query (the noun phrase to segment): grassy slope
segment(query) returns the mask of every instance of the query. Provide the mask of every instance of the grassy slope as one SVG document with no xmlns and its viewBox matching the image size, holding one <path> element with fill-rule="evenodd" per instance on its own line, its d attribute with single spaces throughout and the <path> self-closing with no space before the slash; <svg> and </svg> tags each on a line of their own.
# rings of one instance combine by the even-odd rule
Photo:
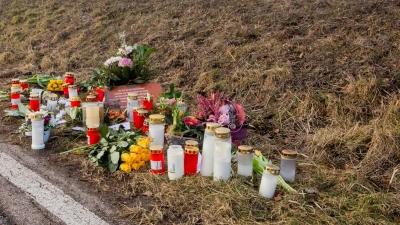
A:
<svg viewBox="0 0 400 225">
<path fill-rule="evenodd" d="M 257 196 L 253 190 L 246 194 L 237 195 L 237 190 L 217 189 L 233 194 L 219 199 L 213 207 L 193 197 L 190 201 L 178 198 L 173 193 L 154 186 L 152 190 L 164 194 L 162 199 L 157 199 L 158 208 L 135 208 L 140 212 L 146 212 L 152 222 L 159 221 L 159 211 L 167 221 L 189 221 L 216 222 L 218 218 L 225 222 L 245 223 L 269 221 L 339 223 L 377 223 L 394 222 L 399 219 L 399 196 L 394 195 L 399 189 L 400 179 L 395 177 L 387 194 L 386 189 L 395 168 L 400 162 L 399 139 L 400 99 L 397 90 L 399 86 L 400 32 L 400 9 L 394 1 L 333 0 L 255 1 L 101 1 L 2 1 L 0 9 L 0 78 L 8 78 L 36 72 L 62 74 L 66 71 L 77 71 L 83 79 L 91 74 L 91 70 L 113 54 L 118 44 L 118 33 L 125 31 L 129 42 L 145 44 L 156 47 L 158 51 L 152 59 L 155 68 L 161 72 L 157 81 L 165 86 L 172 82 L 189 94 L 213 89 L 222 90 L 237 101 L 243 102 L 253 128 L 246 143 L 254 145 L 275 160 L 282 148 L 296 149 L 305 157 L 300 157 L 299 180 L 294 186 L 299 190 L 308 187 L 316 187 L 322 194 L 316 199 L 309 199 L 298 196 L 286 196 L 281 202 L 273 203 L 251 197 Z M 204 179 L 200 190 L 210 190 L 200 198 L 213 200 L 213 184 Z M 179 188 L 189 188 L 193 179 L 179 183 Z M 211 208 L 208 210 L 186 210 L 190 206 Z M 174 185 L 163 184 L 159 187 L 174 190 Z M 234 181 L 232 186 L 247 189 Z M 250 207 L 241 208 L 236 204 L 246 204 Z M 269 215 L 261 213 L 268 208 Z"/>
</svg>

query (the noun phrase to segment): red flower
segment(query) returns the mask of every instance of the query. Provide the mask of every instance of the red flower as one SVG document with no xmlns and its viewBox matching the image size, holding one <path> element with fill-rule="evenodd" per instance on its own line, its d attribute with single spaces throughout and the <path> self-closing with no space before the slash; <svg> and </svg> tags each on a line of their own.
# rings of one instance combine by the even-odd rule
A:
<svg viewBox="0 0 400 225">
<path fill-rule="evenodd" d="M 184 123 L 190 126 L 196 126 L 200 124 L 200 122 L 194 117 L 185 117 L 187 118 L 183 118 Z"/>
</svg>

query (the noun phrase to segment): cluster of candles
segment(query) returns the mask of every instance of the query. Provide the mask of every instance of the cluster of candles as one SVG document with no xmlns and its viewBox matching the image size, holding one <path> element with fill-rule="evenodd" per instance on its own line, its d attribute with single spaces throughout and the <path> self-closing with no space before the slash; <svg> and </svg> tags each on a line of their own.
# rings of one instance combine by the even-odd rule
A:
<svg viewBox="0 0 400 225">
<path fill-rule="evenodd" d="M 232 145 L 230 129 L 222 127 L 217 123 L 207 123 L 204 138 L 200 171 L 201 176 L 213 176 L 214 181 L 227 181 L 231 176 L 231 151 Z M 180 145 L 170 145 L 167 150 L 167 170 L 169 179 L 172 180 L 178 179 L 185 175 L 193 175 L 197 173 L 199 146 L 198 141 L 187 140 L 183 149 Z M 283 150 L 281 154 L 281 167 L 270 164 L 265 165 L 260 185 L 259 192 L 263 197 L 269 198 L 273 198 L 277 184 L 279 174 L 286 181 L 294 181 L 295 176 L 297 152 L 289 150 Z M 156 120 L 162 119 L 161 115 L 150 115 L 150 125 L 149 134 L 152 139 L 150 146 L 150 161 L 152 174 L 163 174 L 165 171 L 164 162 L 163 139 L 163 133 L 160 132 L 153 136 L 151 124 Z M 253 146 L 242 145 L 238 147 L 238 159 L 237 174 L 244 176 L 252 176 L 253 172 Z"/>
<path fill-rule="evenodd" d="M 11 81 L 11 105 L 12 109 L 18 109 L 18 104 L 21 100 L 20 101 L 21 97 L 20 95 L 21 91 L 23 91 L 28 88 L 28 85 L 27 80 L 13 79 Z"/>
</svg>

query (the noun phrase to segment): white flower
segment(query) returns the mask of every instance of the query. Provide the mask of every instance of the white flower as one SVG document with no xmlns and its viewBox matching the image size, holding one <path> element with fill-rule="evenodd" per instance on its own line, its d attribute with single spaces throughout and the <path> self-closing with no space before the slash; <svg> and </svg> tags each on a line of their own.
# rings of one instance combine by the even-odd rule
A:
<svg viewBox="0 0 400 225">
<path fill-rule="evenodd" d="M 123 45 L 120 49 L 119 47 L 117 54 L 120 55 L 125 56 L 131 53 L 134 48 L 133 46 Z"/>
<path fill-rule="evenodd" d="M 119 57 L 112 57 L 108 59 L 104 62 L 104 65 L 107 67 L 111 65 L 113 63 L 118 62 L 123 58 L 121 57 L 117 56 Z"/>
</svg>

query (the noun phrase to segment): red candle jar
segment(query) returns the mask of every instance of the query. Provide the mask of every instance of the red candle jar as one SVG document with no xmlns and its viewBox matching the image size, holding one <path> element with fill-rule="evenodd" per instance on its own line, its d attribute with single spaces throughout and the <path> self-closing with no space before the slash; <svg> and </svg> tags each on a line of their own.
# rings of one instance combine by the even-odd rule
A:
<svg viewBox="0 0 400 225">
<path fill-rule="evenodd" d="M 164 157 L 163 146 L 159 145 L 153 145 L 149 147 L 150 153 L 150 158 L 151 172 L 154 174 L 163 174 L 165 169 L 164 168 Z"/>
<path fill-rule="evenodd" d="M 197 173 L 197 169 L 198 159 L 199 148 L 190 146 L 186 146 L 188 147 L 185 147 L 184 162 L 184 175 L 193 175 Z"/>
<path fill-rule="evenodd" d="M 12 85 L 20 85 L 20 83 L 19 79 L 12 79 L 11 82 Z"/>
<path fill-rule="evenodd" d="M 68 89 L 69 83 L 64 84 L 62 86 L 65 99 L 66 98 L 70 97 L 69 96 L 69 92 Z"/>
<path fill-rule="evenodd" d="M 70 103 L 72 108 L 75 107 L 81 107 L 81 102 L 80 98 L 75 96 L 76 97 L 71 97 L 70 99 Z"/>
<path fill-rule="evenodd" d="M 98 131 L 99 127 L 98 125 L 92 125 L 87 128 L 87 137 L 88 145 L 92 145 L 97 144 L 100 140 L 100 135 Z"/>
<path fill-rule="evenodd" d="M 97 93 L 97 100 L 98 102 L 102 102 L 104 98 L 104 91 L 102 85 L 101 87 L 97 87 L 93 92 Z"/>
<path fill-rule="evenodd" d="M 18 81 L 20 82 L 21 91 L 23 91 L 29 87 L 27 80 L 22 80 Z"/>
<path fill-rule="evenodd" d="M 18 109 L 18 104 L 20 101 L 20 90 L 12 90 L 11 93 L 11 101 L 12 109 Z"/>
<path fill-rule="evenodd" d="M 153 99 L 149 99 L 151 98 L 149 97 L 150 98 L 146 97 L 143 99 L 143 106 L 145 110 L 151 111 L 153 108 Z"/>
<path fill-rule="evenodd" d="M 37 94 L 31 94 L 29 99 L 30 101 L 30 110 L 35 112 L 40 110 L 40 102 L 39 95 Z"/>
<path fill-rule="evenodd" d="M 66 72 L 64 78 L 65 83 L 72 85 L 74 85 L 74 78 L 75 74 L 71 72 Z"/>
<path fill-rule="evenodd" d="M 142 128 L 142 132 L 146 134 L 147 135 L 148 135 L 149 129 L 149 120 L 147 117 L 144 121 Z"/>
<path fill-rule="evenodd" d="M 139 109 L 135 111 L 134 112 L 134 125 L 136 129 L 139 129 L 143 127 L 143 124 L 147 114 L 148 114 L 148 111 L 143 109 Z"/>
</svg>

